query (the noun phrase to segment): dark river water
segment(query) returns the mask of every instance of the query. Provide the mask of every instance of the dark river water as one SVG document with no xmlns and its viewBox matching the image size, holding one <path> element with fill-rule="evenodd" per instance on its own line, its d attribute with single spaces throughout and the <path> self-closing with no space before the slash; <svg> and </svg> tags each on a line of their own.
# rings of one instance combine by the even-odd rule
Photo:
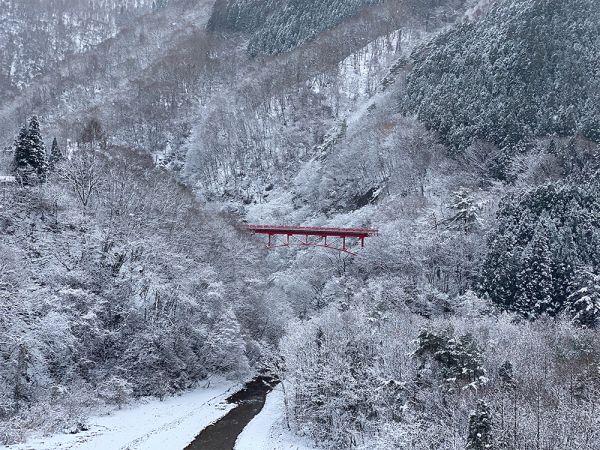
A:
<svg viewBox="0 0 600 450">
<path fill-rule="evenodd" d="M 274 384 L 273 380 L 263 377 L 259 377 L 247 383 L 243 389 L 229 397 L 226 401 L 238 405 L 225 416 L 213 424 L 204 429 L 196 438 L 185 450 L 232 450 L 239 435 L 246 426 L 262 409 L 265 403 L 267 394 L 272 390 Z"/>
</svg>

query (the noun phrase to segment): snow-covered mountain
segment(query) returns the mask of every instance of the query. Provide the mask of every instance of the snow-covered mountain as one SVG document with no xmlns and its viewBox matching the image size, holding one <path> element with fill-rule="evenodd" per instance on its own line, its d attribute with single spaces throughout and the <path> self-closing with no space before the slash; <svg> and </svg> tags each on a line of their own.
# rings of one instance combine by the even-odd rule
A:
<svg viewBox="0 0 600 450">
<path fill-rule="evenodd" d="M 55 69 L 57 64 L 73 55 L 88 51 L 111 37 L 141 14 L 150 11 L 153 5 L 150 0 L 102 0 L 90 2 L 77 0 L 16 1 L 12 0 L 1 0 L 0 5 L 0 45 L 3 49 L 0 59 L 0 92 L 4 101 L 7 95 L 17 95 L 25 90 L 37 79 Z"/>
<path fill-rule="evenodd" d="M 600 304 L 600 198 L 597 106 L 600 93 L 595 55 L 600 50 L 599 5 L 594 0 L 414 0 L 298 1 L 294 0 L 0 1 L 0 149 L 0 176 L 0 191 L 0 442 L 23 441 L 34 427 L 49 433 L 87 428 L 86 415 L 148 395 L 161 398 L 223 375 L 240 380 L 263 369 L 279 379 L 282 387 L 268 406 L 270 433 L 325 448 L 469 448 L 595 448 L 600 438 L 597 418 Z M 266 251 L 259 238 L 248 233 L 243 223 L 380 229 L 355 256 L 302 246 Z M 177 429 L 168 422 L 150 434 Z M 256 423 L 242 434 L 246 443 Z"/>
</svg>

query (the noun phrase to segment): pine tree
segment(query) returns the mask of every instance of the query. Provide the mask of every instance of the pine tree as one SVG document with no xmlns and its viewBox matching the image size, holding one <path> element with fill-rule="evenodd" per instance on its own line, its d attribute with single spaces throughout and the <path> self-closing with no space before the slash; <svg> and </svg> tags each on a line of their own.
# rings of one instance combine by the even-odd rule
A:
<svg viewBox="0 0 600 450">
<path fill-rule="evenodd" d="M 473 197 L 467 189 L 462 188 L 453 193 L 452 202 L 450 206 L 454 213 L 454 214 L 444 222 L 450 227 L 456 227 L 467 232 L 473 229 L 474 225 L 478 220 L 479 209 Z"/>
<path fill-rule="evenodd" d="M 549 235 L 550 221 L 546 213 L 539 220 L 533 237 L 523 253 L 519 278 L 519 288 L 518 309 L 522 314 L 533 318 L 545 313 L 554 314 L 557 309 L 553 303 L 552 295 L 553 289 L 552 266 L 552 253 L 550 247 L 551 240 Z"/>
<path fill-rule="evenodd" d="M 482 450 L 491 449 L 493 445 L 492 432 L 492 424 L 490 408 L 485 401 L 482 400 L 478 402 L 476 410 L 472 412 L 469 421 L 469 425 L 466 449 L 469 450 Z"/>
<path fill-rule="evenodd" d="M 499 367 L 498 371 L 498 375 L 503 384 L 508 385 L 512 384 L 514 380 L 513 366 L 511 362 L 507 360 Z"/>
<path fill-rule="evenodd" d="M 35 170 L 40 180 L 44 180 L 47 174 L 48 168 L 48 162 L 44 143 L 41 135 L 39 123 L 37 116 L 33 116 L 30 121 L 28 134 L 30 154 L 30 163 Z"/>
<path fill-rule="evenodd" d="M 63 156 L 60 149 L 56 138 L 54 138 L 52 144 L 51 150 L 48 163 L 48 169 L 51 171 L 55 169 L 57 164 L 62 160 Z"/>
<path fill-rule="evenodd" d="M 582 269 L 576 274 L 574 285 L 574 292 L 568 297 L 569 309 L 575 323 L 580 325 L 592 328 L 596 328 L 600 323 L 600 275 L 594 273 L 589 269 Z"/>
<path fill-rule="evenodd" d="M 482 271 L 482 280 L 480 288 L 481 293 L 490 298 L 497 304 L 504 309 L 513 310 L 515 306 L 515 301 L 518 291 L 517 277 L 521 267 L 521 261 L 520 257 L 522 250 L 518 245 L 516 236 L 512 231 L 506 230 L 504 234 L 500 234 L 493 239 L 490 243 L 490 251 Z"/>
<path fill-rule="evenodd" d="M 15 142 L 14 163 L 14 170 L 16 175 L 26 184 L 28 184 L 34 170 L 31 163 L 31 151 L 29 137 L 29 131 L 27 127 L 23 126 L 20 131 L 19 135 Z"/>
</svg>

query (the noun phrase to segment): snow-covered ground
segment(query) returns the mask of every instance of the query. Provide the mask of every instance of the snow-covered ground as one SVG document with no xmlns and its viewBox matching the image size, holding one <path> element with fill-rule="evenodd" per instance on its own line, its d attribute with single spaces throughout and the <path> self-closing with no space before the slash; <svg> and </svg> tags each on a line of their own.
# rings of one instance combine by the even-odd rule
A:
<svg viewBox="0 0 600 450">
<path fill-rule="evenodd" d="M 0 450 L 62 450 L 66 449 L 87 450 L 143 450 L 152 450 L 183 449 L 199 434 L 202 429 L 219 419 L 235 406 L 224 402 L 225 398 L 242 385 L 220 379 L 211 382 L 209 387 L 202 387 L 175 397 L 169 398 L 163 401 L 151 400 L 136 403 L 109 415 L 93 417 L 89 420 L 90 430 L 73 435 L 65 434 L 48 437 L 31 437 L 26 444 L 8 446 L 0 446 Z"/>
<path fill-rule="evenodd" d="M 283 395 L 282 388 L 278 387 L 268 395 L 265 405 L 261 412 L 249 423 L 240 435 L 236 443 L 235 450 L 316 450 L 316 447 L 306 440 L 293 434 L 285 425 Z"/>
</svg>

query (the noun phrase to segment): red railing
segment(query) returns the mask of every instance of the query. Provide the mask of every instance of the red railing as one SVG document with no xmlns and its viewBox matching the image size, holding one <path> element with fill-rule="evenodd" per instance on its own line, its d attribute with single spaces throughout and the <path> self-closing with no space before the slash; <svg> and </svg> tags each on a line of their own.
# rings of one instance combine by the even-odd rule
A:
<svg viewBox="0 0 600 450">
<path fill-rule="evenodd" d="M 321 247 L 332 249 L 352 254 L 356 254 L 348 250 L 346 239 L 351 238 L 358 239 L 363 247 L 366 237 L 378 236 L 378 230 L 374 229 L 360 228 L 333 228 L 311 227 L 289 226 L 253 225 L 247 225 L 246 228 L 256 234 L 268 235 L 268 248 L 287 247 L 294 245 Z M 338 247 L 330 245 L 327 238 L 341 238 L 342 247 Z M 278 244 L 274 242 L 276 236 L 281 236 L 285 237 L 285 241 Z M 297 236 L 303 236 L 305 241 L 299 242 L 293 242 L 292 238 Z M 320 239 L 316 242 L 308 238 L 317 236 Z"/>
</svg>

